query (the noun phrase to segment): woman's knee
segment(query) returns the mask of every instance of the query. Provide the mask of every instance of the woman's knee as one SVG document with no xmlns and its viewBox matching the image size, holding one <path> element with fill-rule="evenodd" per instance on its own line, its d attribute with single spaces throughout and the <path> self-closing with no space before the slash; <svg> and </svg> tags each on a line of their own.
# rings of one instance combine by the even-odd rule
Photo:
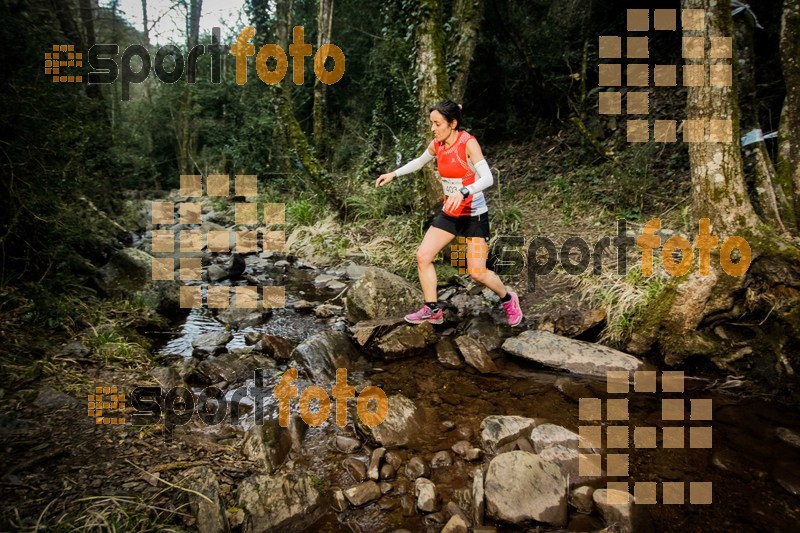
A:
<svg viewBox="0 0 800 533">
<path fill-rule="evenodd" d="M 469 271 L 470 277 L 475 281 L 479 283 L 485 284 L 488 279 L 490 275 L 490 271 L 484 267 L 482 268 L 470 268 Z"/>
<path fill-rule="evenodd" d="M 430 253 L 425 250 L 421 248 L 417 249 L 416 258 L 418 265 L 423 265 L 432 264 L 434 257 L 430 255 Z"/>
</svg>

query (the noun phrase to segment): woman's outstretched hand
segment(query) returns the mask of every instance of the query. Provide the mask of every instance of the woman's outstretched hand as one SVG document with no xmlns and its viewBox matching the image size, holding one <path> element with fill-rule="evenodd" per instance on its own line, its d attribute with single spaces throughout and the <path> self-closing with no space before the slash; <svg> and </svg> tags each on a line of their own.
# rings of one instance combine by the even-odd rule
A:
<svg viewBox="0 0 800 533">
<path fill-rule="evenodd" d="M 390 173 L 383 174 L 379 176 L 375 183 L 376 187 L 380 187 L 387 184 L 393 180 L 395 176 L 393 171 Z"/>
</svg>

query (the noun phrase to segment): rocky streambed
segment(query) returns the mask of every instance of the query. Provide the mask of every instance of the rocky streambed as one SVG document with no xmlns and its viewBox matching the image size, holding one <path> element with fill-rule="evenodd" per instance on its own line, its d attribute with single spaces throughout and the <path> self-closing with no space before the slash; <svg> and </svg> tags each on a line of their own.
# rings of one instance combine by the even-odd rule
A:
<svg viewBox="0 0 800 533">
<path fill-rule="evenodd" d="M 353 266 L 323 270 L 276 258 L 262 259 L 265 271 L 279 267 L 288 283 L 287 306 L 225 328 L 225 318 L 198 311 L 189 316 L 181 334 L 162 346 L 161 353 L 175 353 L 172 363 L 151 373 L 165 389 L 183 385 L 195 392 L 201 408 L 228 416 L 212 426 L 196 420 L 174 427 L 174 440 L 225 445 L 247 465 L 245 478 L 234 479 L 213 464 L 188 474 L 214 503 L 196 497 L 193 503 L 198 522 L 216 524 L 207 530 L 280 531 L 510 531 L 537 528 L 576 531 L 649 531 L 748 528 L 780 530 L 796 517 L 800 474 L 800 419 L 795 412 L 777 413 L 766 401 L 745 400 L 711 389 L 711 382 L 686 376 L 683 394 L 663 393 L 663 377 L 651 367 L 626 354 L 541 331 L 508 328 L 494 302 L 469 287 L 443 287 L 440 293 L 447 306 L 446 324 L 410 326 L 397 317 L 420 300 L 414 286 L 381 269 Z M 358 421 L 355 398 L 349 401 L 345 426 L 336 424 L 335 401 L 322 425 L 308 425 L 300 416 L 299 398 L 309 386 L 321 386 L 329 396 L 342 367 L 356 395 L 369 386 L 381 388 L 388 398 L 388 418 L 374 428 Z M 290 368 L 298 371 L 289 427 L 280 426 L 275 389 Z M 581 402 L 627 399 L 627 420 L 608 420 L 605 407 L 600 420 L 584 420 Z M 624 373 L 632 379 L 625 394 L 610 392 L 605 377 L 608 370 Z M 692 483 L 712 483 L 712 503 L 690 503 Z M 681 399 L 683 423 L 664 419 L 663 399 Z M 711 420 L 691 421 L 693 401 L 711 399 Z M 683 503 L 663 504 L 665 482 L 684 487 Z M 627 456 L 627 475 L 609 475 L 608 454 Z M 653 392 L 635 392 L 634 371 L 652 372 Z M 691 427 L 710 427 L 714 438 L 707 446 L 690 440 Z M 599 456 L 599 470 L 589 475 L 579 470 L 580 454 Z M 673 426 L 685 426 L 682 447 L 666 442 Z M 652 428 L 653 447 L 639 446 L 637 428 Z M 609 442 L 611 428 L 624 428 L 626 443 Z M 581 440 L 588 426 L 599 428 L 600 441 Z M 760 487 L 757 505 L 743 480 Z M 318 413 L 320 403 L 314 399 L 307 408 Z M 656 504 L 646 504 L 652 487 Z M 635 504 L 634 493 L 645 503 Z M 253 378 L 259 368 L 264 378 Z"/>
</svg>

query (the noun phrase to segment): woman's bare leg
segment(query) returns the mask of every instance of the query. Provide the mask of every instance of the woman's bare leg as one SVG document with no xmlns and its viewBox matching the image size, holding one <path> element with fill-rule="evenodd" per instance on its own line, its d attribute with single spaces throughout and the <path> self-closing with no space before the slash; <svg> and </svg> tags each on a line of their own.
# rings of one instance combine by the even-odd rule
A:
<svg viewBox="0 0 800 533">
<path fill-rule="evenodd" d="M 488 246 L 483 238 L 474 237 L 466 238 L 467 242 L 467 270 L 471 278 L 487 287 L 497 294 L 501 298 L 505 297 L 507 290 L 505 286 L 496 273 L 486 268 L 486 262 L 488 258 Z"/>
<path fill-rule="evenodd" d="M 430 227 L 426 233 L 424 238 L 417 252 L 417 261 L 419 278 L 425 301 L 426 302 L 436 302 L 438 298 L 437 287 L 437 280 L 435 268 L 433 262 L 436 256 L 451 240 L 456 236 L 437 227 Z"/>
</svg>

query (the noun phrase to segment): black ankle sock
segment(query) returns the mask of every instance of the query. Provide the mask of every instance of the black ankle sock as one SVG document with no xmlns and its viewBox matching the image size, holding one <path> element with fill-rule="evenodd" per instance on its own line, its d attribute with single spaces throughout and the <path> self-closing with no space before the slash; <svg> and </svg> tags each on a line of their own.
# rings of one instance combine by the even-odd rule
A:
<svg viewBox="0 0 800 533">
<path fill-rule="evenodd" d="M 509 291 L 508 290 L 506 296 L 501 298 L 500 301 L 504 303 L 510 301 L 511 299 L 511 295 Z"/>
<path fill-rule="evenodd" d="M 439 303 L 437 302 L 425 302 L 425 306 L 426 304 L 431 310 L 435 311 L 439 309 Z"/>
</svg>

